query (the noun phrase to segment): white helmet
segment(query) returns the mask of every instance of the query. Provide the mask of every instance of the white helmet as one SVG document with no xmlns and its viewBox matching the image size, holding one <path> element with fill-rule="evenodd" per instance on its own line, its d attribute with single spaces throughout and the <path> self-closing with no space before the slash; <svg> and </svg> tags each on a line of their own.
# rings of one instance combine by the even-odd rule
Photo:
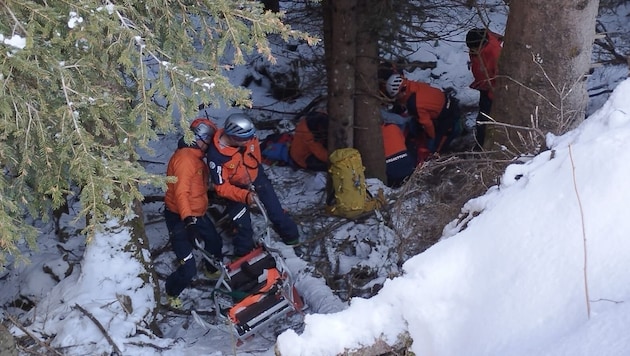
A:
<svg viewBox="0 0 630 356">
<path fill-rule="evenodd" d="M 227 135 L 232 137 L 240 141 L 247 140 L 253 137 L 256 131 L 253 123 L 249 117 L 245 114 L 241 113 L 236 113 L 230 115 L 226 120 L 224 126 L 224 130 Z"/>
<path fill-rule="evenodd" d="M 388 95 L 393 98 L 394 97 L 399 93 L 401 85 L 403 81 L 402 75 L 398 74 L 392 74 L 388 79 L 386 85 L 386 90 Z"/>
</svg>

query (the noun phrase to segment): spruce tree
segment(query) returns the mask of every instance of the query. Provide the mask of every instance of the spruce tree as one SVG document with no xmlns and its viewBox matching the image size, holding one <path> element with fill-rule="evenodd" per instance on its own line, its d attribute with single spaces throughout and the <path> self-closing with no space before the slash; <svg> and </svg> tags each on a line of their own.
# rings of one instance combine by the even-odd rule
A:
<svg viewBox="0 0 630 356">
<path fill-rule="evenodd" d="M 256 1 L 204 0 L 185 2 L 144 1 L 112 3 L 93 0 L 43 2 L 5 0 L 0 3 L 0 161 L 3 173 L 0 177 L 0 262 L 4 262 L 6 253 L 17 254 L 16 242 L 25 237 L 32 245 L 38 233 L 29 223 L 32 219 L 49 219 L 52 210 L 64 204 L 66 195 L 78 194 L 82 207 L 76 219 L 87 218 L 85 234 L 92 237 L 106 219 L 132 217 L 132 203 L 143 198 L 139 188 L 143 184 L 165 185 L 165 176 L 149 174 L 137 161 L 137 148 L 144 148 L 161 133 L 188 126 L 199 104 L 251 106 L 248 90 L 231 84 L 225 74 L 232 66 L 242 64 L 247 53 L 256 51 L 274 62 L 266 36 L 274 34 L 313 41 L 306 34 L 293 30 L 281 22 L 283 14 L 263 11 L 262 4 Z M 172 119 L 179 115 L 179 123 Z"/>
</svg>

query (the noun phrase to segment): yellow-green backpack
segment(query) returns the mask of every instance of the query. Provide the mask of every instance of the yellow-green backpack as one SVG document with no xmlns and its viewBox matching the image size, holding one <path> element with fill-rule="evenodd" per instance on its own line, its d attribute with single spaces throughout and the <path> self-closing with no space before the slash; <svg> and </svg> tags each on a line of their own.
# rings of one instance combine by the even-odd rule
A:
<svg viewBox="0 0 630 356">
<path fill-rule="evenodd" d="M 365 213 L 381 207 L 382 202 L 371 197 L 367 189 L 364 172 L 365 171 L 359 151 L 353 148 L 341 148 L 332 152 L 329 157 L 329 171 L 332 196 L 327 206 L 327 210 L 330 214 L 351 219 L 357 218 Z"/>
</svg>

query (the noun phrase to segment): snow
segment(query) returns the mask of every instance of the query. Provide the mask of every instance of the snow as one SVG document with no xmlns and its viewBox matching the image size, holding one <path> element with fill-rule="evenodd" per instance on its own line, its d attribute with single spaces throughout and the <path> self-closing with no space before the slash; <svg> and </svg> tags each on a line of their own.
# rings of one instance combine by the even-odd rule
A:
<svg viewBox="0 0 630 356">
<path fill-rule="evenodd" d="M 310 264 L 278 241 L 272 246 L 280 249 L 297 282 L 296 287 L 310 304 L 305 316 L 296 315 L 239 345 L 224 325 L 212 324 L 212 319 L 203 313 L 209 304 L 202 288 L 188 288 L 181 296 L 197 316 L 164 313 L 161 318 L 164 338 L 150 337 L 135 326 L 157 302 L 149 285 L 137 277 L 141 268 L 128 252 L 118 249 L 130 238 L 128 230 L 116 228 L 116 222 L 89 244 L 74 234 L 66 240 L 57 239 L 51 226 L 42 224 L 38 251 L 26 252 L 32 264 L 10 263 L 0 277 L 0 304 L 7 306 L 1 315 L 17 314 L 33 335 L 56 335 L 51 346 L 62 348 L 67 355 L 109 354 L 113 347 L 81 307 L 101 323 L 117 347 L 126 355 L 170 355 L 193 354 L 216 355 L 272 355 L 275 347 L 284 355 L 334 355 L 372 344 L 379 337 L 392 344 L 405 331 L 414 340 L 411 349 L 416 355 L 627 355 L 630 349 L 630 307 L 624 298 L 630 298 L 630 262 L 628 258 L 630 221 L 625 211 L 630 194 L 625 188 L 630 171 L 630 82 L 627 67 L 596 70 L 589 84 L 590 88 L 615 88 L 614 94 L 597 96 L 590 117 L 577 128 L 561 136 L 547 136 L 548 150 L 526 162 L 508 166 L 499 184 L 462 206 L 461 219 L 446 225 L 441 242 L 404 263 L 402 275 L 387 279 L 377 295 L 369 299 L 353 298 L 348 306 L 331 292 L 322 279 L 313 275 Z M 460 41 L 431 47 L 431 51 L 418 51 L 418 58 L 432 58 L 440 63 L 437 69 L 408 73 L 413 79 L 424 79 L 442 87 L 455 86 L 462 103 L 476 103 L 475 91 L 466 88 L 471 79 L 460 35 Z M 364 224 L 349 222 L 339 227 L 330 239 L 351 239 L 358 250 L 356 257 L 340 256 L 340 268 L 345 271 L 358 264 L 391 271 L 387 260 L 393 257 L 368 247 L 371 240 L 394 240 L 393 232 L 375 218 Z M 266 168 L 271 180 L 287 188 L 278 191 L 282 204 L 294 212 L 321 207 L 325 176 L 278 167 Z M 166 226 L 159 219 L 161 203 L 144 205 L 147 234 L 152 250 L 167 242 Z M 156 163 L 147 164 L 148 169 L 161 172 L 173 151 L 180 133 L 166 136 L 153 147 L 155 155 L 143 157 Z M 253 87 L 252 99 L 257 107 L 271 103 L 263 87 Z M 157 270 L 168 273 L 173 256 L 167 252 L 153 261 Z M 235 109 L 211 108 L 206 113 L 220 121 Z M 33 301 L 36 307 L 22 314 L 12 301 Z M 289 112 L 304 102 L 280 103 L 277 110 Z M 232 72 L 237 83 L 247 71 L 239 67 Z M 74 253 L 56 253 L 84 249 L 83 259 Z M 125 295 L 131 297 L 131 310 L 123 303 Z M 15 326 L 10 330 L 17 336 L 23 332 Z M 161 194 L 159 188 L 144 194 Z"/>
<path fill-rule="evenodd" d="M 12 36 L 8 38 L 6 37 L 2 34 L 0 34 L 0 43 L 8 45 L 13 47 L 17 49 L 23 49 L 26 45 L 26 38 L 24 38 L 18 35 L 12 35 Z"/>
<path fill-rule="evenodd" d="M 307 315 L 302 335 L 289 330 L 278 337 L 278 347 L 283 355 L 334 355 L 372 343 L 380 337 L 393 344 L 399 333 L 407 329 L 414 341 L 411 350 L 419 355 L 627 355 L 630 346 L 628 306 L 623 302 L 630 298 L 630 260 L 626 257 L 630 244 L 626 234 L 630 225 L 623 212 L 630 195 L 623 187 L 629 174 L 626 163 L 630 156 L 630 78 L 619 85 L 607 103 L 578 128 L 560 137 L 549 137 L 550 151 L 543 152 L 527 163 L 508 166 L 499 186 L 492 187 L 484 196 L 469 201 L 462 210 L 462 214 L 480 213 L 475 218 L 446 226 L 443 240 L 404 264 L 404 275 L 388 281 L 378 295 L 370 299 L 353 299 L 349 309 L 330 315 Z M 468 227 L 459 232 L 465 222 Z"/>
</svg>

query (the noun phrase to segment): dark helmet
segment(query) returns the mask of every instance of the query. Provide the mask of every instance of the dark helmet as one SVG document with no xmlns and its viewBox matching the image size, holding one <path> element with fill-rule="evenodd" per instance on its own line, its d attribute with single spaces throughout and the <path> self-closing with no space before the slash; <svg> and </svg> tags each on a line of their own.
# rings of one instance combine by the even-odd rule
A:
<svg viewBox="0 0 630 356">
<path fill-rule="evenodd" d="M 469 30 L 466 36 L 466 43 L 469 49 L 473 50 L 477 50 L 482 47 L 487 41 L 487 33 L 486 29 L 477 28 Z"/>
<path fill-rule="evenodd" d="M 210 141 L 212 137 L 216 130 L 216 126 L 213 122 L 208 119 L 204 118 L 196 118 L 191 124 L 190 128 L 193 132 L 195 139 L 201 140 L 206 142 Z"/>
<path fill-rule="evenodd" d="M 250 118 L 246 114 L 240 113 L 236 113 L 231 115 L 225 120 L 224 128 L 225 134 L 237 140 L 242 141 L 247 140 L 253 137 L 256 132 L 254 125 Z"/>
</svg>

